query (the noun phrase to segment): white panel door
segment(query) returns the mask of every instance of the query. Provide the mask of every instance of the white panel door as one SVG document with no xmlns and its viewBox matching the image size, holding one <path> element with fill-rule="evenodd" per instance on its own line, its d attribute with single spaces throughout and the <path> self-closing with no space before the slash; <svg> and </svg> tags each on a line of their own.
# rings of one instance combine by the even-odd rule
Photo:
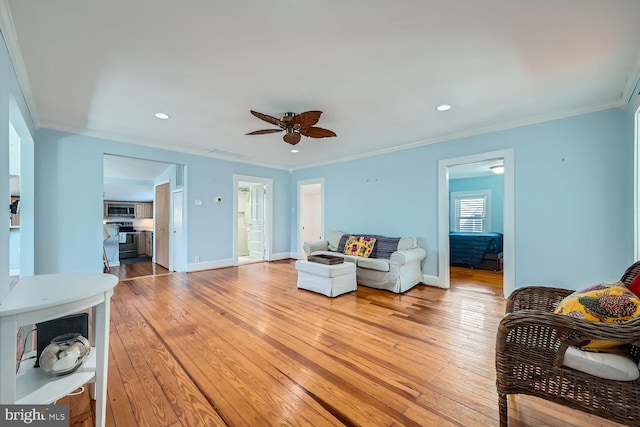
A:
<svg viewBox="0 0 640 427">
<path fill-rule="evenodd" d="M 250 220 L 250 256 L 253 258 L 258 258 L 263 259 L 264 255 L 264 187 L 262 183 L 258 185 L 254 185 L 250 189 L 251 219 Z"/>
</svg>

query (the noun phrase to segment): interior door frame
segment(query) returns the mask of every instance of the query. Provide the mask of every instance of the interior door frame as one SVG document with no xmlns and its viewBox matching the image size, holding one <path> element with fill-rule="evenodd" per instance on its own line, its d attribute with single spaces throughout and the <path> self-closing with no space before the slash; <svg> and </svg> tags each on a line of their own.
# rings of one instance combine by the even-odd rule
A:
<svg viewBox="0 0 640 427">
<path fill-rule="evenodd" d="M 454 158 L 439 160 L 438 165 L 438 240 L 439 262 L 438 269 L 439 273 L 438 286 L 446 289 L 450 288 L 450 264 L 449 241 L 450 214 L 449 191 L 449 167 L 460 165 L 485 161 L 501 158 L 504 160 L 504 171 L 503 254 L 504 265 L 503 274 L 503 291 L 505 298 L 515 290 L 515 217 L 514 194 L 514 149 L 507 149 Z"/>
<path fill-rule="evenodd" d="M 180 272 L 186 271 L 184 260 L 184 252 L 185 244 L 184 240 L 186 223 L 184 220 L 184 195 L 183 188 L 179 188 L 171 191 L 171 253 L 171 261 L 175 271 Z M 179 229 L 176 229 L 175 219 L 176 215 L 176 212 L 180 212 L 181 218 L 182 220 Z M 181 197 L 181 203 L 177 204 L 175 198 L 179 193 Z"/>
<path fill-rule="evenodd" d="M 325 187 L 324 182 L 324 178 L 316 178 L 314 179 L 300 180 L 297 184 L 298 201 L 297 212 L 298 210 L 297 224 L 298 246 L 296 255 L 297 259 L 304 259 L 304 253 L 303 246 L 304 242 L 303 221 L 304 205 L 303 194 L 302 190 L 305 185 L 320 184 L 320 221 L 321 239 L 324 239 L 325 227 L 324 225 L 325 221 L 325 195 L 324 191 Z"/>
<path fill-rule="evenodd" d="M 238 190 L 239 182 L 243 181 L 255 183 L 260 183 L 265 185 L 265 211 L 264 228 L 265 248 L 264 261 L 271 261 L 272 257 L 273 239 L 272 233 L 273 225 L 273 180 L 269 178 L 245 175 L 233 174 L 233 196 L 232 229 L 233 265 L 238 267 Z"/>
</svg>

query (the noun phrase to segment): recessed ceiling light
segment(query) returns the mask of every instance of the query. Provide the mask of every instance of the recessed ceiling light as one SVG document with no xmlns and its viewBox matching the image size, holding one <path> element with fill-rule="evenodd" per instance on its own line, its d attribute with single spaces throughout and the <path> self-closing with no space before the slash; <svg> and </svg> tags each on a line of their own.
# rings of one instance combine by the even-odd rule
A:
<svg viewBox="0 0 640 427">
<path fill-rule="evenodd" d="M 291 149 L 291 152 L 293 153 L 297 153 L 300 151 L 297 149 Z"/>
<path fill-rule="evenodd" d="M 436 108 L 437 111 L 441 111 L 442 112 L 450 110 L 452 107 L 451 105 L 447 104 L 440 104 L 442 105 L 438 105 Z"/>
<path fill-rule="evenodd" d="M 171 117 L 167 114 L 163 112 L 159 112 L 154 114 L 156 118 L 163 120 L 166 120 L 170 118 Z"/>
</svg>

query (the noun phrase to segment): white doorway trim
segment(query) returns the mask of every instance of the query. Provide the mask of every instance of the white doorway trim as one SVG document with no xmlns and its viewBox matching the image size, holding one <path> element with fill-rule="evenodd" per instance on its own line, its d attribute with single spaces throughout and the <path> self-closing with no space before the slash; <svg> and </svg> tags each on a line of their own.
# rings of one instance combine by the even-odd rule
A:
<svg viewBox="0 0 640 427">
<path fill-rule="evenodd" d="M 311 179 L 298 181 L 298 187 L 297 191 L 298 195 L 298 208 L 297 206 L 298 214 L 297 220 L 298 222 L 297 232 L 298 238 L 297 259 L 304 259 L 303 241 L 304 237 L 303 223 L 304 213 L 303 187 L 307 185 L 320 184 L 320 208 L 321 212 L 320 217 L 320 229 L 322 234 L 321 241 L 324 237 L 325 228 L 324 225 L 324 208 L 325 204 L 324 197 L 324 178 L 317 178 L 315 179 Z"/>
<path fill-rule="evenodd" d="M 233 174 L 233 239 L 232 243 L 233 249 L 233 258 L 234 266 L 238 266 L 238 190 L 240 181 L 264 184 L 266 192 L 265 197 L 265 215 L 264 224 L 265 228 L 264 232 L 265 236 L 265 252 L 264 259 L 271 262 L 273 241 L 272 233 L 273 225 L 273 180 L 269 178 Z"/>
<path fill-rule="evenodd" d="M 501 158 L 504 160 L 504 175 L 503 250 L 504 269 L 503 274 L 503 290 L 505 298 L 515 290 L 515 219 L 514 196 L 514 149 L 496 151 L 449 159 L 439 160 L 438 165 L 438 232 L 439 270 L 438 286 L 448 289 L 450 285 L 449 225 L 450 221 L 449 212 L 449 167 Z"/>
<path fill-rule="evenodd" d="M 172 211 L 171 221 L 172 223 L 171 255 L 174 271 L 181 272 L 186 271 L 184 260 L 184 249 L 186 246 L 184 243 L 184 237 L 186 234 L 184 231 L 185 226 L 184 215 L 184 199 L 183 189 L 173 190 L 171 199 Z"/>
</svg>

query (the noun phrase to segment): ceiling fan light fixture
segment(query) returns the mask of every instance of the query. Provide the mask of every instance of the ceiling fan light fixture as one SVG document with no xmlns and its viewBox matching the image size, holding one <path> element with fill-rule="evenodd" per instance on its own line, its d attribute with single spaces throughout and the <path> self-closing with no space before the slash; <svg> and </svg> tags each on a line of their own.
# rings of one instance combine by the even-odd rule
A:
<svg viewBox="0 0 640 427">
<path fill-rule="evenodd" d="M 452 107 L 451 105 L 447 104 L 441 104 L 437 106 L 434 108 L 438 111 L 442 112 L 449 111 Z"/>
<path fill-rule="evenodd" d="M 161 120 L 168 120 L 170 117 L 171 116 L 166 113 L 162 112 L 158 112 L 154 114 L 155 117 Z"/>
<path fill-rule="evenodd" d="M 290 149 L 291 153 L 299 153 L 299 150 L 297 149 L 291 149 L 291 151 Z"/>
</svg>

